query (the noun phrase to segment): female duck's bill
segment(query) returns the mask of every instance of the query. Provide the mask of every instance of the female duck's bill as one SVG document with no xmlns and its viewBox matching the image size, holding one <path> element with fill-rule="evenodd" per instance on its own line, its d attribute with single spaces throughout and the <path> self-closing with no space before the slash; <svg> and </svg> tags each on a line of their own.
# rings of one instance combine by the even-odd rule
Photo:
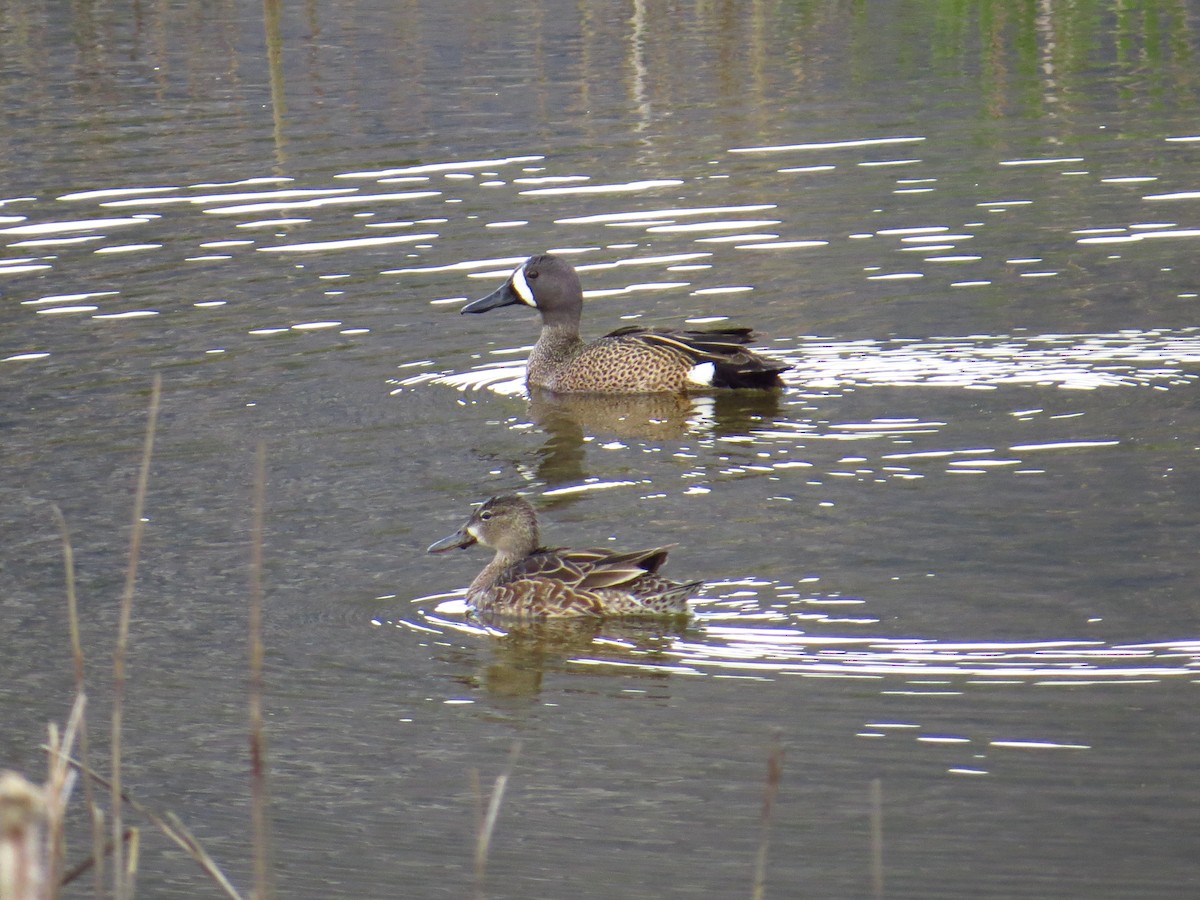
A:
<svg viewBox="0 0 1200 900">
<path fill-rule="evenodd" d="M 676 583 L 657 573 L 665 562 L 671 546 L 632 551 L 552 549 L 541 546 L 536 512 L 528 502 L 518 496 L 500 496 L 482 503 L 458 530 L 428 547 L 428 552 L 438 553 L 479 543 L 496 551 L 494 557 L 467 588 L 467 601 L 478 613 L 519 618 L 578 616 L 678 616 L 687 614 L 687 599 L 703 582 Z"/>
<path fill-rule="evenodd" d="M 528 361 L 527 385 L 555 392 L 624 394 L 686 391 L 701 388 L 775 388 L 783 385 L 779 374 L 790 367 L 745 348 L 754 336 L 749 328 L 690 330 L 630 327 L 621 328 L 587 344 L 578 334 L 584 296 L 575 268 L 557 256 L 546 254 L 526 259 L 497 290 L 465 306 L 461 313 L 481 313 L 505 306 L 526 305 L 539 311 L 543 329 Z"/>
</svg>

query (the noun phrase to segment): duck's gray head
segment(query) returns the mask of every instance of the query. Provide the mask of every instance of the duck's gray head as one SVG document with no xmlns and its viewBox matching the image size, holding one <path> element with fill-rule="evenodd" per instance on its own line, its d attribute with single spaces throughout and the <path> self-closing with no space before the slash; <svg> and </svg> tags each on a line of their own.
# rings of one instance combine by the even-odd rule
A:
<svg viewBox="0 0 1200 900">
<path fill-rule="evenodd" d="M 582 305 L 582 289 L 574 268 L 564 260 L 551 254 L 532 256 L 517 267 L 503 285 L 488 295 L 470 303 L 462 309 L 462 313 L 480 313 L 508 305 L 524 305 L 537 309 L 542 315 L 544 323 L 549 324 L 578 320 Z"/>
<path fill-rule="evenodd" d="M 437 553 L 459 548 L 466 548 L 478 543 L 513 557 L 524 557 L 539 546 L 539 531 L 535 510 L 529 502 L 519 496 L 507 495 L 491 498 L 479 506 L 459 530 L 431 545 L 426 552 Z"/>
</svg>

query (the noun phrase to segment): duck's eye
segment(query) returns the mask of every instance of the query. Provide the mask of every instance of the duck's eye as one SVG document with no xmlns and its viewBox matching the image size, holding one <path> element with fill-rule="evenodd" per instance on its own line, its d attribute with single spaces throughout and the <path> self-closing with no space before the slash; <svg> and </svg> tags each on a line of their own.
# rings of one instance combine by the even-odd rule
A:
<svg viewBox="0 0 1200 900">
<path fill-rule="evenodd" d="M 493 516 L 493 512 L 489 510 L 485 510 L 480 513 L 480 519 L 484 521 L 490 520 Z"/>
<path fill-rule="evenodd" d="M 538 271 L 535 269 L 531 269 L 526 271 L 526 277 L 529 279 L 536 279 L 538 276 Z"/>
</svg>

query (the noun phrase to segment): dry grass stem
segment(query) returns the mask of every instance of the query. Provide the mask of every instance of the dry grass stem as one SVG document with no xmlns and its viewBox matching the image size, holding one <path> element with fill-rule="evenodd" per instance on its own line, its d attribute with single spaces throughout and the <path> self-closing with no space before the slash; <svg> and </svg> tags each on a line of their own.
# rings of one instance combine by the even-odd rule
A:
<svg viewBox="0 0 1200 900">
<path fill-rule="evenodd" d="M 242 900 L 242 896 L 230 882 L 201 844 L 173 813 L 166 813 L 165 818 L 159 815 L 124 792 L 121 799 L 152 824 L 196 861 L 231 900 Z M 67 764 L 106 789 L 112 790 L 113 782 L 74 758 L 66 757 Z M 137 829 L 130 829 L 132 835 L 122 835 L 123 840 L 130 840 L 131 846 L 137 839 Z M 46 746 L 46 750 L 53 752 L 53 748 Z M 131 849 L 131 856 L 136 856 L 136 852 Z"/>
<path fill-rule="evenodd" d="M 765 884 L 770 832 L 773 815 L 773 809 L 778 793 L 782 776 L 783 752 L 778 733 L 772 737 L 768 759 L 767 778 L 760 817 L 760 838 L 756 861 L 752 897 L 756 900 L 762 900 L 765 896 Z"/>
<path fill-rule="evenodd" d="M 136 879 L 140 854 L 140 828 L 132 827 L 126 830 L 129 835 L 127 843 L 128 849 L 125 866 L 124 883 L 130 897 L 134 896 Z"/>
<path fill-rule="evenodd" d="M 96 864 L 98 859 L 105 857 L 113 852 L 111 843 L 105 842 L 100 850 L 100 856 L 92 855 L 82 860 L 65 873 L 61 879 L 60 886 L 64 887 L 72 883 L 90 870 L 93 871 L 97 868 Z M 127 842 L 132 839 L 134 829 L 127 827 L 122 838 Z M 84 784 L 90 782 L 91 778 L 84 778 Z M 95 896 L 102 896 L 102 891 Z"/>
<path fill-rule="evenodd" d="M 484 895 L 484 881 L 490 845 L 506 786 L 522 747 L 519 741 L 513 744 L 505 768 L 496 779 L 487 807 L 478 827 L 475 858 L 476 895 L 481 899 Z"/>
<path fill-rule="evenodd" d="M 113 663 L 114 674 L 111 731 L 112 780 L 111 785 L 111 831 L 114 858 L 113 891 L 115 900 L 130 900 L 132 895 L 127 882 L 124 856 L 121 777 L 121 762 L 122 754 L 121 735 L 126 675 L 125 666 L 137 570 L 144 527 L 143 516 L 161 396 L 161 375 L 156 374 L 153 380 L 141 463 L 135 496 L 129 558 L 121 604 L 118 634 Z"/>
<path fill-rule="evenodd" d="M 469 771 L 469 780 L 472 796 L 474 800 L 475 816 L 476 852 L 475 861 L 475 894 L 476 900 L 483 900 L 484 896 L 483 879 L 483 872 L 480 867 L 479 852 L 479 841 L 484 829 L 485 813 L 485 808 L 480 773 L 477 768 L 472 767 Z"/>
<path fill-rule="evenodd" d="M 263 598 L 263 557 L 266 468 L 266 447 L 261 441 L 257 448 L 254 484 L 253 519 L 251 549 L 249 630 L 249 705 L 253 843 L 256 900 L 266 900 L 274 896 L 269 867 L 270 851 L 265 737 L 262 713 L 264 648 L 262 638 Z"/>
<path fill-rule="evenodd" d="M 48 836 L 47 859 L 48 867 L 45 897 L 49 900 L 57 899 L 65 865 L 65 825 L 67 806 L 78 774 L 63 759 L 70 755 L 84 719 L 86 696 L 82 693 L 77 693 L 65 730 L 60 735 L 58 727 L 52 723 L 48 728 L 48 745 L 53 748 L 49 754 L 47 779 L 44 791 L 44 812 Z"/>
<path fill-rule="evenodd" d="M 883 829 L 882 784 L 879 778 L 871 780 L 869 793 L 870 805 L 871 867 L 872 885 L 872 897 L 876 900 L 882 900 L 884 893 L 883 849 Z"/>
<path fill-rule="evenodd" d="M 68 609 L 68 622 L 74 667 L 75 684 L 77 697 L 85 696 L 86 676 L 85 660 L 80 634 L 73 548 L 69 529 L 63 513 L 57 504 L 51 503 L 51 509 L 60 532 L 63 548 L 64 572 Z M 103 895 L 105 847 L 104 816 L 96 797 L 92 781 L 85 778 L 83 782 L 85 803 L 92 826 L 92 854 L 95 865 L 89 866 L 93 872 L 93 894 L 98 898 Z M 81 714 L 78 732 L 79 755 L 84 764 L 90 765 L 89 743 L 86 716 Z"/>
</svg>

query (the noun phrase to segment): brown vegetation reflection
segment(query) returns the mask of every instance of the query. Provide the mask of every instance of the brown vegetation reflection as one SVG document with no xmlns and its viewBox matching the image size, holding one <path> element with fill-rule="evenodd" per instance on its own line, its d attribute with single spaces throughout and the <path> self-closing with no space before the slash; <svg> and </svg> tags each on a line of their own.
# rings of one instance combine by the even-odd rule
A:
<svg viewBox="0 0 1200 900">
<path fill-rule="evenodd" d="M 74 2 L 66 12 L 50 0 L 0 0 L 0 97 L 11 124 L 0 131 L 0 153 L 12 164 L 35 164 L 34 145 L 55 153 L 77 153 L 82 177 L 88 161 L 128 151 L 101 136 L 122 123 L 151 129 L 159 138 L 163 172 L 187 170 L 188 122 L 203 115 L 234 131 L 261 132 L 275 169 L 286 166 L 284 147 L 323 139 L 341 146 L 436 139 L 449 128 L 505 133 L 526 146 L 573 128 L 586 143 L 610 137 L 614 125 L 629 126 L 647 149 L 664 137 L 702 134 L 727 146 L 797 130 L 779 111 L 811 106 L 814 135 L 839 127 L 840 118 L 821 106 L 825 97 L 849 83 L 876 91 L 881 84 L 940 83 L 940 93 L 980 87 L 979 119 L 1054 116 L 1065 121 L 1144 108 L 1194 110 L 1199 80 L 1197 22 L 1185 0 L 1014 4 L 997 0 L 950 5 L 932 0 L 850 5 L 822 0 L 754 0 L 660 4 L 631 0 L 615 15 L 612 3 L 580 2 L 569 15 L 548 0 L 501 3 L 488 0 L 450 7 L 413 0 L 376 11 L 356 2 L 229 5 L 217 14 L 201 0 L 120 5 Z M 517 73 L 492 63 L 513 53 L 524 61 Z M 62 132 L 95 132 L 90 141 L 62 141 Z M 1106 72 L 1106 90 L 1095 90 L 1097 71 Z M 363 93 L 366 84 L 390 86 L 386 91 Z"/>
</svg>

